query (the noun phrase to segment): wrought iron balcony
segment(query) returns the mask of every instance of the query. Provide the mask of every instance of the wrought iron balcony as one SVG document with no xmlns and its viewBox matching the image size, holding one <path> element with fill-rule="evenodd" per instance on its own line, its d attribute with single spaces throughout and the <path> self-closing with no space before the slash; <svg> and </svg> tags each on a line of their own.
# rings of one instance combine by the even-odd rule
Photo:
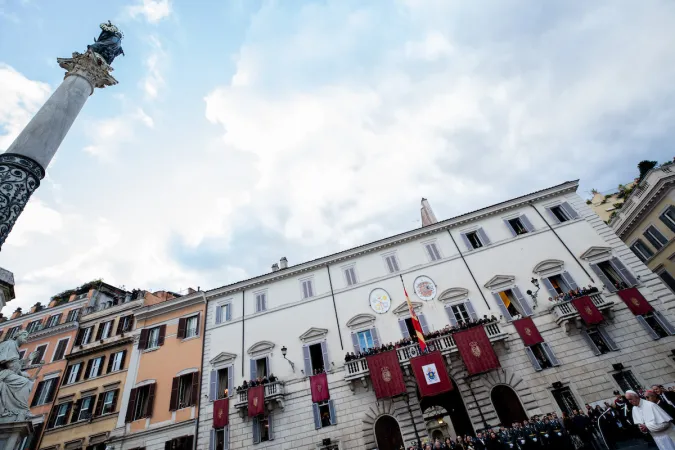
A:
<svg viewBox="0 0 675 450">
<path fill-rule="evenodd" d="M 458 351 L 457 347 L 452 334 L 442 336 L 426 340 L 426 344 L 430 351 L 440 350 L 442 355 L 446 356 L 450 354 Z M 369 374 L 366 357 L 355 360 L 349 361 L 345 363 L 345 380 L 350 381 L 350 380 L 363 379 Z M 410 359 L 421 354 L 419 344 L 415 343 L 404 347 L 399 347 L 395 349 L 397 353 L 400 365 L 404 368 L 410 366 Z M 483 325 L 490 341 L 494 342 L 507 339 L 508 334 L 501 331 L 498 322 Z"/>
<path fill-rule="evenodd" d="M 274 402 L 278 403 L 282 410 L 284 407 L 284 399 L 285 391 L 283 382 L 276 380 L 278 381 L 270 382 L 264 385 L 264 401 L 270 411 L 273 410 Z M 235 394 L 235 407 L 240 413 L 243 416 L 244 411 L 248 408 L 248 390 L 244 390 Z"/>
<path fill-rule="evenodd" d="M 555 317 L 557 324 L 565 323 L 566 331 L 569 332 L 571 324 L 580 319 L 580 315 L 576 308 L 572 304 L 572 300 L 568 300 L 566 301 L 558 302 L 552 306 L 550 310 Z M 600 293 L 594 293 L 589 296 L 597 308 L 602 312 L 609 315 L 615 302 L 606 300 Z"/>
</svg>

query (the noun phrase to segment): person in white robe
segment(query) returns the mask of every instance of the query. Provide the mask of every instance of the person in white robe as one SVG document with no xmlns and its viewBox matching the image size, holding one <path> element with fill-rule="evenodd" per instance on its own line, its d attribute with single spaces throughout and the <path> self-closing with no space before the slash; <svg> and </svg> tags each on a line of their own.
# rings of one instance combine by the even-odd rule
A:
<svg viewBox="0 0 675 450">
<path fill-rule="evenodd" d="M 643 433 L 650 433 L 654 439 L 657 446 L 660 450 L 675 450 L 675 428 L 671 422 L 673 419 L 660 407 L 654 403 L 641 399 L 637 393 L 630 390 L 626 392 L 626 397 L 633 407 L 632 412 L 633 421 L 637 425 Z"/>
</svg>

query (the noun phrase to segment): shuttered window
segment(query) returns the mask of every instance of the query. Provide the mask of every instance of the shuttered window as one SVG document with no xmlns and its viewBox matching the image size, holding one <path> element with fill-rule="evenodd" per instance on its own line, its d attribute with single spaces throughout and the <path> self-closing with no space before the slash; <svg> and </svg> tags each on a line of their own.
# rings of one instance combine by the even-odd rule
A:
<svg viewBox="0 0 675 450">
<path fill-rule="evenodd" d="M 425 243 L 425 249 L 428 257 L 431 262 L 436 261 L 441 259 L 441 256 L 437 246 L 436 242 Z"/>
<path fill-rule="evenodd" d="M 267 299 L 266 292 L 260 292 L 255 294 L 255 299 L 256 303 L 255 310 L 257 312 L 267 311 Z"/>
<path fill-rule="evenodd" d="M 307 279 L 301 281 L 302 294 L 302 298 L 305 299 L 310 298 L 314 296 L 314 292 L 313 279 Z"/>
<path fill-rule="evenodd" d="M 64 358 L 69 339 L 63 339 L 58 341 L 55 351 L 53 355 L 52 361 L 56 361 L 61 360 Z"/>
<path fill-rule="evenodd" d="M 334 400 L 330 400 L 319 403 L 313 403 L 313 410 L 315 429 L 320 429 L 329 426 L 337 424 L 337 419 L 335 411 Z"/>
<path fill-rule="evenodd" d="M 668 241 L 665 237 L 657 228 L 652 225 L 647 228 L 644 232 L 643 235 L 652 245 L 656 250 L 660 250 L 662 248 L 666 245 Z"/>
<path fill-rule="evenodd" d="M 357 282 L 355 271 L 355 268 L 352 266 L 344 269 L 344 274 L 346 282 L 347 285 L 350 286 L 355 285 Z"/>
</svg>

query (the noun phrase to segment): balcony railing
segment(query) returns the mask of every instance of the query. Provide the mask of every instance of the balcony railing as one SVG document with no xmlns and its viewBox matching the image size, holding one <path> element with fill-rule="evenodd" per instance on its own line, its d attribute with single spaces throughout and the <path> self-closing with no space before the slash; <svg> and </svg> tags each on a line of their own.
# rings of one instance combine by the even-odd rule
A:
<svg viewBox="0 0 675 450">
<path fill-rule="evenodd" d="M 551 310 L 556 319 L 556 323 L 559 325 L 565 321 L 570 321 L 580 317 L 579 313 L 572 304 L 572 300 L 569 300 L 557 303 L 551 308 Z M 614 302 L 606 300 L 600 293 L 594 293 L 589 296 L 597 308 L 601 311 L 611 308 L 614 304 Z"/>
<path fill-rule="evenodd" d="M 458 351 L 453 335 L 449 334 L 435 338 L 426 340 L 427 347 L 432 351 L 439 350 L 445 355 Z M 366 358 L 362 358 L 356 360 L 345 362 L 345 380 L 351 380 L 366 377 L 369 373 Z M 406 366 L 410 364 L 410 359 L 421 354 L 419 344 L 415 343 L 404 347 L 400 347 L 396 349 L 399 361 L 402 366 Z M 495 342 L 506 338 L 507 334 L 502 332 L 497 322 L 487 324 L 483 325 L 487 335 L 491 342 Z"/>
<path fill-rule="evenodd" d="M 264 385 L 264 399 L 265 403 L 271 411 L 272 407 L 272 402 L 276 401 L 283 410 L 284 404 L 283 405 L 284 391 L 284 384 L 280 381 L 274 381 L 276 382 L 271 382 Z M 242 410 L 248 407 L 248 389 L 235 394 L 236 396 L 235 409 Z"/>
</svg>

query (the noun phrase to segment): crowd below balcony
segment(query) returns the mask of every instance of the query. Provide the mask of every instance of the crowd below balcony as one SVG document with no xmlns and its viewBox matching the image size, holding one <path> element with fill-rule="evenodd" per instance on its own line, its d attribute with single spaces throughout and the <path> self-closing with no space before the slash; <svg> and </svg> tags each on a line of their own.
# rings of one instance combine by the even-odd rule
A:
<svg viewBox="0 0 675 450">
<path fill-rule="evenodd" d="M 456 332 L 462 331 L 471 328 L 497 322 L 499 320 L 493 314 L 489 319 L 486 314 L 480 319 L 470 319 L 466 321 L 459 320 L 455 326 L 451 325 L 447 325 L 443 329 L 430 332 L 424 334 L 425 340 L 437 338 L 450 335 Z M 345 356 L 345 362 L 356 360 L 365 357 L 393 350 L 411 345 L 416 344 L 418 340 L 416 336 L 407 337 L 393 343 L 383 344 L 378 347 L 373 347 L 357 353 L 353 352 L 348 352 Z"/>
<path fill-rule="evenodd" d="M 572 300 L 578 298 L 594 294 L 600 292 L 598 288 L 589 284 L 588 287 L 584 287 L 571 290 L 567 292 L 559 294 L 554 297 L 549 297 L 549 302 L 558 303 Z M 623 288 L 617 283 L 617 289 L 624 289 L 628 287 L 622 281 Z"/>
<path fill-rule="evenodd" d="M 242 385 L 237 387 L 236 390 L 237 393 L 243 392 L 248 390 L 249 388 L 264 385 L 278 381 L 278 378 L 274 374 L 270 374 L 270 376 L 259 377 L 255 379 L 247 381 L 248 380 L 244 380 Z"/>
</svg>

